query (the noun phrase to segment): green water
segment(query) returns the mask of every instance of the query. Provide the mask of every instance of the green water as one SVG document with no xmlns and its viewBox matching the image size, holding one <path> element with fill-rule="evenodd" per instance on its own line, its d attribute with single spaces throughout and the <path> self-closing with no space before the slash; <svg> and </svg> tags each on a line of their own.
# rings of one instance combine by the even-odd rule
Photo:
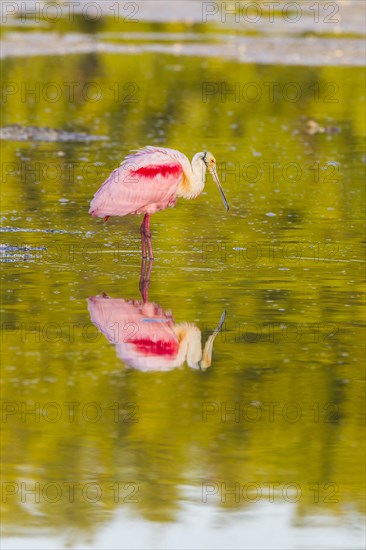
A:
<svg viewBox="0 0 366 550">
<path fill-rule="evenodd" d="M 241 538 L 235 547 L 254 547 L 243 542 L 248 525 L 260 519 L 267 528 L 285 506 L 292 511 L 285 528 L 294 536 L 316 520 L 319 529 L 347 530 L 342 547 L 362 546 L 364 462 L 363 412 L 364 372 L 364 76 L 362 68 L 240 64 L 229 60 L 144 52 L 122 56 L 112 53 L 14 58 L 2 60 L 3 80 L 19 86 L 2 106 L 2 124 L 38 125 L 110 137 L 108 141 L 71 143 L 2 142 L 2 219 L 3 463 L 3 528 L 11 546 L 12 537 L 32 536 L 52 546 L 99 547 L 133 547 L 133 541 L 122 536 L 126 529 L 137 535 L 159 525 L 162 534 L 185 524 L 184 516 L 202 518 L 210 512 L 214 527 L 206 525 L 186 543 L 201 549 L 212 528 L 234 521 Z M 177 206 L 152 217 L 153 244 L 156 258 L 151 275 L 149 300 L 172 312 L 175 323 L 193 323 L 201 330 L 203 344 L 226 309 L 225 325 L 215 341 L 212 367 L 203 373 L 185 366 L 166 372 L 142 372 L 124 365 L 115 348 L 91 323 L 86 298 L 104 293 L 114 298 L 139 300 L 140 238 L 138 217 L 111 218 L 107 224 L 88 216 L 89 201 L 98 187 L 130 150 L 149 144 L 177 148 L 190 158 L 199 150 L 212 150 L 231 210 L 226 214 L 215 184 L 208 178 L 204 193 L 194 201 L 180 200 Z M 215 84 L 207 98 L 202 95 L 204 82 L 239 86 L 240 97 L 223 94 Z M 120 512 L 124 519 L 113 527 L 120 535 L 118 546 L 108 545 L 102 534 Z M 315 119 L 327 132 L 308 135 L 305 123 Z M 307 547 L 319 547 L 321 536 L 314 531 Z M 60 98 L 51 100 L 50 82 L 56 83 Z M 22 95 L 22 85 L 37 90 L 35 94 Z M 295 102 L 290 82 L 302 93 Z M 270 531 L 261 547 L 272 548 Z M 262 91 L 262 98 L 252 102 L 254 90 Z M 76 83 L 71 101 L 67 82 Z M 275 82 L 273 101 L 268 93 Z"/>
</svg>

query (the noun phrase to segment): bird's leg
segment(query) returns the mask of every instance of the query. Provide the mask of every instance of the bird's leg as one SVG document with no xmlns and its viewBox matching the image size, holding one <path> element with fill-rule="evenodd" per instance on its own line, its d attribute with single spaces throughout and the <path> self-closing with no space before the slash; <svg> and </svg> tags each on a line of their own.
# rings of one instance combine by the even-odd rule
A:
<svg viewBox="0 0 366 550">
<path fill-rule="evenodd" d="M 150 259 L 147 267 L 146 278 L 147 285 L 149 289 L 150 284 L 150 280 L 153 264 L 152 260 Z"/>
<path fill-rule="evenodd" d="M 145 259 L 147 258 L 146 251 L 146 230 L 145 228 L 146 224 L 146 220 L 147 214 L 145 214 L 144 218 L 140 227 L 141 238 L 142 252 L 142 258 Z"/>
<path fill-rule="evenodd" d="M 139 288 L 141 295 L 142 298 L 145 304 L 147 301 L 147 294 L 145 286 L 145 282 L 146 262 L 146 258 L 142 258 L 141 265 L 140 277 Z M 142 236 L 142 242 L 144 242 L 144 238 Z"/>
<path fill-rule="evenodd" d="M 151 238 L 150 223 L 150 214 L 145 214 L 143 221 L 140 228 L 141 235 L 142 249 L 142 257 L 145 258 L 149 257 L 150 260 L 154 260 L 153 255 Z M 146 243 L 148 250 L 148 256 L 146 253 Z"/>
<path fill-rule="evenodd" d="M 139 288 L 143 302 L 148 304 L 148 294 L 150 283 L 150 279 L 153 263 L 150 259 L 146 270 L 146 259 L 144 258 L 142 259 L 141 268 Z"/>
<path fill-rule="evenodd" d="M 146 222 L 145 227 L 146 233 L 145 233 L 147 241 L 148 251 L 149 259 L 152 260 L 154 259 L 153 254 L 151 237 L 150 222 L 150 215 L 148 214 L 146 214 Z"/>
</svg>

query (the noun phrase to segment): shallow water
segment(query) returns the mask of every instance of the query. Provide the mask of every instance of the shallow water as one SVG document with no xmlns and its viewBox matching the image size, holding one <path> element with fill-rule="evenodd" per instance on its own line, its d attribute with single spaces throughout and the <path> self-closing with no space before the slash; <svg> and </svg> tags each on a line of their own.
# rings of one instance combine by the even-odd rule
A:
<svg viewBox="0 0 366 550">
<path fill-rule="evenodd" d="M 330 548 L 363 548 L 364 414 L 364 77 L 362 68 L 346 66 L 295 66 L 284 63 L 256 65 L 218 57 L 205 57 L 202 49 L 181 56 L 159 50 L 163 41 L 147 35 L 160 54 L 135 47 L 148 26 L 142 22 L 135 25 L 136 41 L 130 38 L 131 53 L 96 52 L 3 59 L 4 81 L 15 86 L 3 105 L 2 124 L 33 125 L 111 137 L 104 142 L 2 142 L 2 225 L 3 455 L 7 472 L 3 484 L 3 527 L 7 548 L 90 548 Z M 199 150 L 213 151 L 230 207 L 228 214 L 209 175 L 204 193 L 195 201 L 180 200 L 177 207 L 152 216 L 154 256 L 149 293 L 150 302 L 160 306 L 158 318 L 172 326 L 190 322 L 201 331 L 203 345 L 226 310 L 226 320 L 214 343 L 212 366 L 204 371 L 184 365 L 165 372 L 160 370 L 142 371 L 121 358 L 121 350 L 96 329 L 88 309 L 87 298 L 105 293 L 116 300 L 140 300 L 140 218 L 111 218 L 106 224 L 87 215 L 90 198 L 105 178 L 131 150 L 147 144 L 175 147 L 191 157 Z M 176 31 L 171 24 L 149 29 L 163 36 Z M 310 119 L 326 130 L 312 135 L 306 129 Z M 115 33 L 115 24 L 105 21 L 101 33 Z M 192 27 L 182 25 L 178 32 L 190 34 Z M 119 328 L 129 330 L 122 316 Z"/>
</svg>

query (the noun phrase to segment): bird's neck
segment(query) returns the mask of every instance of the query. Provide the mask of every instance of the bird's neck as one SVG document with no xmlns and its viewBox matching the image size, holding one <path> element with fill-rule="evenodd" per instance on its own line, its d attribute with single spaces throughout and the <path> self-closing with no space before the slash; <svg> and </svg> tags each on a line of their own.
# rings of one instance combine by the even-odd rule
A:
<svg viewBox="0 0 366 550">
<path fill-rule="evenodd" d="M 186 199 L 190 199 L 198 196 L 203 190 L 205 185 L 206 173 L 206 167 L 201 158 L 198 154 L 193 157 L 190 171 L 186 170 L 183 174 L 183 179 L 178 189 L 178 195 Z"/>
<path fill-rule="evenodd" d="M 179 351 L 181 364 L 186 360 L 189 367 L 197 369 L 199 367 L 199 363 L 202 358 L 201 336 L 201 332 L 198 327 L 190 323 L 182 323 L 174 325 L 173 329 L 179 340 Z"/>
</svg>

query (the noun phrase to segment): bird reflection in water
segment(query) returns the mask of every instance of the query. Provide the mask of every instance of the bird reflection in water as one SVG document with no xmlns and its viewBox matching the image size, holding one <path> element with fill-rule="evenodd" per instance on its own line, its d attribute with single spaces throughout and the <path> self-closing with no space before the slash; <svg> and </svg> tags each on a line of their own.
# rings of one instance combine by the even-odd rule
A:
<svg viewBox="0 0 366 550">
<path fill-rule="evenodd" d="M 148 300 L 148 292 L 152 267 L 152 262 L 147 263 L 144 259 L 141 266 L 140 289 L 142 300 L 127 300 L 120 298 L 111 298 L 105 294 L 88 298 L 88 304 L 91 320 L 110 342 L 116 345 L 117 354 L 127 366 L 142 371 L 167 371 L 182 366 L 185 360 L 190 368 L 204 370 L 211 366 L 214 340 L 221 329 L 225 320 L 226 310 L 221 316 L 219 324 L 208 338 L 202 351 L 200 328 L 191 323 L 175 323 L 170 310 L 165 310 L 159 305 Z"/>
</svg>

